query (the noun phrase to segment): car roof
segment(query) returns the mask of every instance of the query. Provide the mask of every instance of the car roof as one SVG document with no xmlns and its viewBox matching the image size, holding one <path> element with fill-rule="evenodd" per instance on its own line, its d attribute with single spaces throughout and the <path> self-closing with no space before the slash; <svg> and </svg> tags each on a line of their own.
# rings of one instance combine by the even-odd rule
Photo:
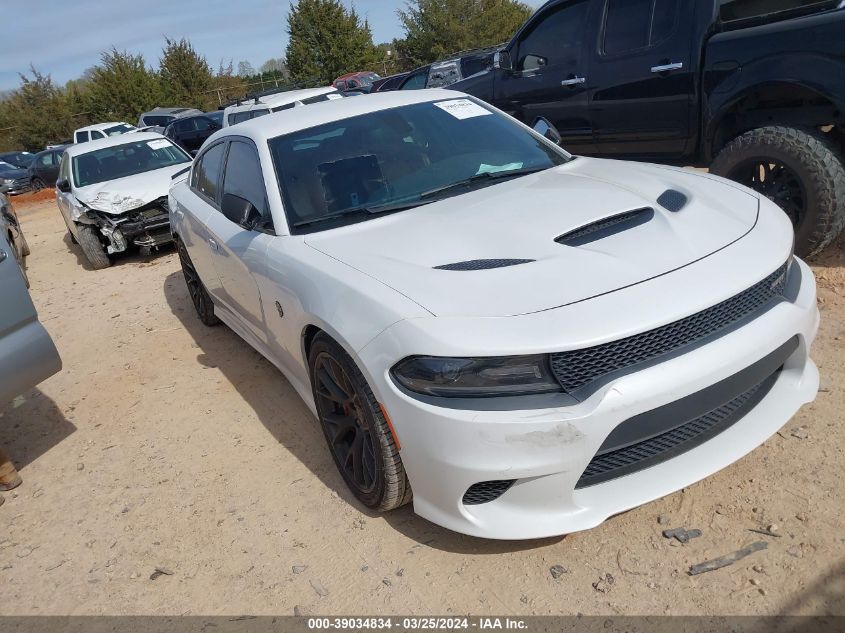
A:
<svg viewBox="0 0 845 633">
<path fill-rule="evenodd" d="M 468 97 L 464 93 L 443 89 L 428 89 L 413 91 L 396 91 L 371 94 L 354 99 L 335 99 L 311 105 L 306 108 L 298 108 L 296 116 L 290 116 L 290 112 L 280 112 L 250 120 L 224 128 L 210 137 L 210 142 L 225 136 L 242 136 L 250 138 L 258 144 L 262 144 L 268 140 L 285 134 L 360 115 L 407 105 Z"/>
<path fill-rule="evenodd" d="M 232 112 L 255 108 L 264 105 L 272 108 L 317 96 L 338 91 L 332 86 L 293 90 L 258 97 L 259 102 L 255 104 L 254 99 L 245 100 L 241 105 L 235 105 L 227 107 L 225 111 Z"/>
<path fill-rule="evenodd" d="M 179 114 L 183 112 L 193 112 L 197 109 L 186 107 L 157 107 L 152 110 L 145 112 L 141 115 L 142 117 L 148 115 L 174 115 Z"/>
<path fill-rule="evenodd" d="M 79 128 L 74 132 L 97 130 L 101 130 L 118 125 L 128 125 L 134 128 L 131 124 L 121 121 L 116 122 L 110 122 L 94 124 L 80 128 Z"/>
<path fill-rule="evenodd" d="M 141 141 L 166 140 L 170 143 L 169 139 L 158 133 L 154 132 L 136 132 L 126 135 L 119 135 L 87 142 L 75 144 L 70 146 L 65 150 L 70 158 L 101 149 Z"/>
</svg>

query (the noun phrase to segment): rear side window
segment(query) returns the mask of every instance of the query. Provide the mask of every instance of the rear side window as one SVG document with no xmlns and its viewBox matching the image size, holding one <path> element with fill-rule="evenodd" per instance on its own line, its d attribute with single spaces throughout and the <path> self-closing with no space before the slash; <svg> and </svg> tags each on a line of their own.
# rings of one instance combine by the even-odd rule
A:
<svg viewBox="0 0 845 633">
<path fill-rule="evenodd" d="M 76 135 L 76 142 L 78 143 L 87 142 L 89 139 L 89 133 L 86 131 L 82 132 L 77 132 Z"/>
<path fill-rule="evenodd" d="M 401 87 L 401 90 L 413 90 L 425 88 L 428 76 L 427 71 L 410 76 L 407 80 Z"/>
<path fill-rule="evenodd" d="M 262 109 L 256 109 L 252 110 L 251 114 L 251 118 L 257 118 L 266 115 L 270 113 L 269 109 L 265 108 L 260 108 Z"/>
<path fill-rule="evenodd" d="M 54 163 L 54 159 L 55 155 L 52 153 L 45 153 L 47 154 L 40 155 L 37 160 L 39 166 L 46 167 L 51 167 Z"/>
<path fill-rule="evenodd" d="M 806 8 L 811 11 L 815 9 L 821 10 L 837 6 L 836 1 L 826 0 L 781 0 L 765 2 L 758 0 L 720 0 L 720 19 L 724 22 L 760 17 L 787 11 Z"/>
<path fill-rule="evenodd" d="M 674 28 L 677 11 L 677 0 L 608 0 L 606 5 L 603 48 L 605 54 L 612 55 L 645 48 L 654 45 L 670 36 Z"/>
<path fill-rule="evenodd" d="M 258 156 L 254 148 L 245 142 L 233 141 L 230 145 L 224 174 L 223 187 L 223 195 L 233 195 L 252 204 L 260 213 L 265 220 L 265 225 L 270 216 L 266 199 L 264 182 Z"/>
<path fill-rule="evenodd" d="M 225 143 L 219 143 L 211 148 L 202 155 L 194 168 L 191 185 L 193 189 L 200 193 L 211 201 L 216 203 L 218 190 L 218 181 L 220 170 L 224 155 Z"/>
</svg>

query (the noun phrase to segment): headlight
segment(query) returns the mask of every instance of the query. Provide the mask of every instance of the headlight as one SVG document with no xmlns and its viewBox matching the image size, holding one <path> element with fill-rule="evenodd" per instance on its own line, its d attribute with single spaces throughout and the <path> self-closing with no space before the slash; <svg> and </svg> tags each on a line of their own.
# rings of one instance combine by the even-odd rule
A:
<svg viewBox="0 0 845 633">
<path fill-rule="evenodd" d="M 14 184 L 15 180 L 13 179 L 8 179 L 8 178 L 3 180 L 3 184 L 7 185 L 11 185 Z"/>
<path fill-rule="evenodd" d="M 548 357 L 544 355 L 462 358 L 419 356 L 407 358 L 396 365 L 391 372 L 396 381 L 409 390 L 421 394 L 445 397 L 477 397 L 522 395 L 563 391 L 549 368 Z"/>
</svg>

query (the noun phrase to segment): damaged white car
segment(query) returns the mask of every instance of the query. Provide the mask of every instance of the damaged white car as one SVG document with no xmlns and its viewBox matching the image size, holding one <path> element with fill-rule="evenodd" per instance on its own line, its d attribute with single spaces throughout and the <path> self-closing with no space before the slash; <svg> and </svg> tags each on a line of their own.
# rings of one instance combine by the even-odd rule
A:
<svg viewBox="0 0 845 633">
<path fill-rule="evenodd" d="M 125 251 L 133 245 L 150 250 L 172 241 L 169 226 L 167 198 L 172 176 L 190 165 L 191 156 L 158 133 L 136 133 L 128 141 L 126 136 L 103 139 L 69 147 L 62 157 L 56 189 L 57 203 L 74 243 L 78 243 L 93 269 L 102 269 L 112 265 L 111 255 Z"/>
</svg>

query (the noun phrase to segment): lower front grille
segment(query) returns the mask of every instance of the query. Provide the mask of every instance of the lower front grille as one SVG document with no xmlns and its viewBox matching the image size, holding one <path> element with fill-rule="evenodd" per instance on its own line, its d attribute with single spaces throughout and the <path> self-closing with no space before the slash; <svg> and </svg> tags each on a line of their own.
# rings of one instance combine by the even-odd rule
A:
<svg viewBox="0 0 845 633">
<path fill-rule="evenodd" d="M 583 472 L 575 487 L 580 489 L 630 474 L 661 463 L 695 448 L 729 428 L 755 407 L 767 394 L 777 380 L 784 362 L 798 348 L 798 338 L 794 337 L 774 352 L 743 371 L 706 389 L 659 408 L 634 417 L 624 422 L 613 431 Z"/>
<path fill-rule="evenodd" d="M 462 498 L 465 505 L 477 505 L 490 502 L 498 498 L 511 487 L 515 480 L 495 480 L 477 483 L 469 487 Z"/>
</svg>

